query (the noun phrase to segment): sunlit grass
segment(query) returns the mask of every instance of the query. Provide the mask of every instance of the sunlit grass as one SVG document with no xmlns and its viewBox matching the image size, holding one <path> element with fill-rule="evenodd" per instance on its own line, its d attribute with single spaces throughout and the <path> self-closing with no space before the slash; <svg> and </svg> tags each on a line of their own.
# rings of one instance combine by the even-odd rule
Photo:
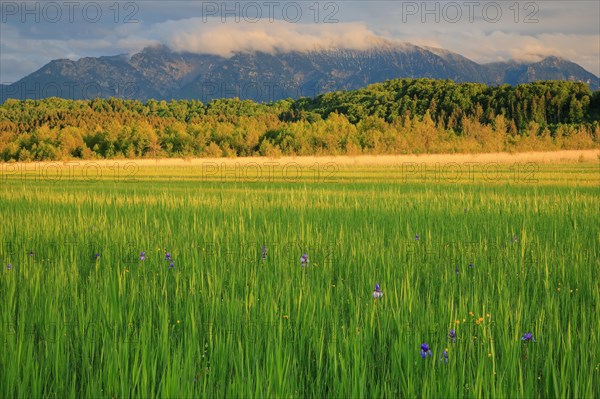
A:
<svg viewBox="0 0 600 399">
<path fill-rule="evenodd" d="M 502 179 L 487 180 L 482 171 L 462 180 L 421 178 L 400 168 L 339 166 L 330 180 L 308 174 L 300 178 L 250 181 L 233 177 L 205 179 L 191 168 L 139 168 L 134 180 L 107 178 L 91 181 L 76 177 L 55 181 L 5 176 L 0 183 L 0 323 L 0 396 L 5 397 L 474 397 L 599 397 L 600 265 L 600 167 L 593 162 L 573 164 L 537 164 L 530 180 L 517 179 L 510 165 L 500 165 Z M 422 360 L 419 346 L 426 341 L 433 354 Z M 374 301 L 371 291 L 380 283 L 384 296 Z M 537 342 L 520 341 L 525 332 L 531 332 Z M 267 245 L 267 260 L 261 261 L 261 245 Z M 449 329 L 456 329 L 456 343 L 448 339 Z M 299 259 L 306 252 L 310 261 L 304 268 Z M 164 257 L 170 251 L 174 267 Z M 441 355 L 448 347 L 448 364 Z"/>
</svg>

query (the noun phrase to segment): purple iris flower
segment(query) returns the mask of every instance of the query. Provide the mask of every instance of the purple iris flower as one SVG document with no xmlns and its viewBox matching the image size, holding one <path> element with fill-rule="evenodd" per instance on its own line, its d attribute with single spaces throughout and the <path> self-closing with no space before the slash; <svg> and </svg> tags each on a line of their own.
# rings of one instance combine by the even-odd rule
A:
<svg viewBox="0 0 600 399">
<path fill-rule="evenodd" d="M 377 299 L 383 296 L 383 293 L 381 289 L 379 284 L 376 284 L 375 287 L 375 289 L 372 294 L 375 299 Z"/>
<path fill-rule="evenodd" d="M 12 268 L 12 266 L 9 262 L 7 265 L 7 270 L 11 270 Z"/>
<path fill-rule="evenodd" d="M 423 343 L 421 346 L 421 350 L 420 353 L 422 357 L 422 358 L 426 358 L 428 355 L 431 356 L 432 356 L 432 352 L 431 352 L 430 348 L 427 343 Z"/>
<path fill-rule="evenodd" d="M 167 252 L 165 256 L 165 260 L 171 260 L 171 253 L 169 252 Z"/>
<path fill-rule="evenodd" d="M 459 269 L 460 268 L 456 267 L 455 271 L 458 276 L 459 273 Z"/>
<path fill-rule="evenodd" d="M 262 248 L 262 252 L 261 257 L 262 261 L 266 261 L 267 257 L 267 249 L 266 245 L 263 245 Z"/>
<path fill-rule="evenodd" d="M 94 256 L 97 261 L 100 257 L 100 253 L 96 253 Z"/>
<path fill-rule="evenodd" d="M 447 350 L 444 350 L 442 353 L 442 360 L 446 362 L 444 363 L 448 363 L 448 354 Z"/>
<path fill-rule="evenodd" d="M 419 234 L 416 234 L 415 236 L 415 240 L 418 241 L 420 240 L 420 238 Z"/>
<path fill-rule="evenodd" d="M 174 261 L 172 260 L 170 260 L 169 268 L 175 268 Z"/>
<path fill-rule="evenodd" d="M 454 329 L 451 329 L 449 332 L 448 336 L 452 342 L 455 342 L 456 338 L 456 333 Z"/>
<path fill-rule="evenodd" d="M 145 261 L 146 257 L 146 255 L 145 251 L 142 251 L 140 255 L 140 259 L 141 261 Z"/>
<path fill-rule="evenodd" d="M 469 263 L 469 268 L 473 268 L 474 266 L 472 262 Z"/>
<path fill-rule="evenodd" d="M 309 262 L 308 254 L 304 253 L 301 257 L 300 262 L 301 260 L 302 267 L 303 267 L 307 266 L 310 261 Z"/>
<path fill-rule="evenodd" d="M 530 341 L 536 342 L 535 338 L 534 338 L 532 333 L 524 333 L 524 334 L 521 338 L 522 341 L 527 342 L 532 342 Z"/>
</svg>

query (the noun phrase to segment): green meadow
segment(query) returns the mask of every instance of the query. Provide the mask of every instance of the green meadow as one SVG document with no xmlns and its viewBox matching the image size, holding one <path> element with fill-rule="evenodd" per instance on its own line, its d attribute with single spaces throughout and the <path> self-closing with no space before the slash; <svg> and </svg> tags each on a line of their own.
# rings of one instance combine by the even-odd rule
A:
<svg viewBox="0 0 600 399">
<path fill-rule="evenodd" d="M 421 398 L 508 398 L 600 398 L 600 162 L 496 164 L 492 167 L 457 165 L 339 166 L 334 160 L 313 165 L 303 164 L 224 168 L 220 164 L 156 166 L 121 161 L 101 166 L 78 165 L 69 171 L 0 163 L 0 397 L 29 398 L 223 398 Z M 375 283 L 380 285 L 383 296 L 374 300 Z M 420 346 L 426 342 L 431 350 L 422 357 Z"/>
</svg>

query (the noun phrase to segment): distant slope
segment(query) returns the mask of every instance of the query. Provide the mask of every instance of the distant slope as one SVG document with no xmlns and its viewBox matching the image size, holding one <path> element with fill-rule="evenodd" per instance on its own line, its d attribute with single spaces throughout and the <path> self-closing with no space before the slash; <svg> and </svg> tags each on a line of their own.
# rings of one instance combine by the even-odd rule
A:
<svg viewBox="0 0 600 399">
<path fill-rule="evenodd" d="M 123 55 L 81 59 L 77 61 L 62 59 L 52 61 L 37 71 L 10 85 L 1 87 L 0 100 L 55 97 L 80 99 L 117 97 L 142 100 L 153 99 L 197 99 L 208 101 L 215 98 L 229 98 L 236 97 L 264 102 L 285 98 L 312 97 L 326 92 L 355 89 L 374 83 L 396 78 L 420 78 L 450 79 L 459 82 L 478 82 L 497 85 L 507 83 L 513 85 L 541 80 L 564 80 L 584 82 L 593 90 L 599 89 L 599 79 L 575 63 L 553 56 L 534 63 L 503 62 L 481 65 L 453 52 L 408 44 L 402 45 L 385 44 L 369 50 L 335 50 L 270 54 L 266 53 L 238 53 L 230 58 L 189 53 L 177 53 L 164 46 L 149 47 L 130 57 Z"/>
<path fill-rule="evenodd" d="M 599 79 L 580 66 L 572 62 L 553 56 L 544 59 L 538 62 L 528 64 L 511 62 L 486 64 L 487 74 L 487 82 L 497 84 L 508 83 L 513 85 L 532 82 L 540 80 L 560 80 L 584 82 L 589 85 L 592 90 L 597 90 L 599 87 Z"/>
</svg>

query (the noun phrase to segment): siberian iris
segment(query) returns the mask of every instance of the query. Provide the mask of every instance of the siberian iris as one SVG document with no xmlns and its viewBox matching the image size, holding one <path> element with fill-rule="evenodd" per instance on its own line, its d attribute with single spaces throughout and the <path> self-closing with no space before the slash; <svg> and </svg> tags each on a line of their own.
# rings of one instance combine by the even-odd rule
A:
<svg viewBox="0 0 600 399">
<path fill-rule="evenodd" d="M 431 352 L 430 348 L 427 343 L 423 343 L 421 346 L 421 350 L 420 353 L 422 357 L 422 358 L 426 358 L 428 355 L 431 356 L 432 356 L 432 352 Z"/>
<path fill-rule="evenodd" d="M 448 336 L 452 342 L 455 342 L 456 338 L 456 333 L 454 329 L 451 329 L 449 332 Z"/>
<path fill-rule="evenodd" d="M 301 261 L 302 267 L 303 267 L 307 266 L 310 261 L 309 262 L 308 254 L 304 253 L 301 257 Z"/>
<path fill-rule="evenodd" d="M 536 342 L 535 338 L 534 338 L 532 333 L 524 333 L 522 337 L 521 338 L 522 341 L 527 342 L 532 342 L 530 341 Z"/>
<path fill-rule="evenodd" d="M 377 284 L 375 285 L 375 289 L 372 294 L 375 299 L 377 299 L 383 296 L 383 292 L 381 291 L 380 286 L 381 285 Z"/>
</svg>

